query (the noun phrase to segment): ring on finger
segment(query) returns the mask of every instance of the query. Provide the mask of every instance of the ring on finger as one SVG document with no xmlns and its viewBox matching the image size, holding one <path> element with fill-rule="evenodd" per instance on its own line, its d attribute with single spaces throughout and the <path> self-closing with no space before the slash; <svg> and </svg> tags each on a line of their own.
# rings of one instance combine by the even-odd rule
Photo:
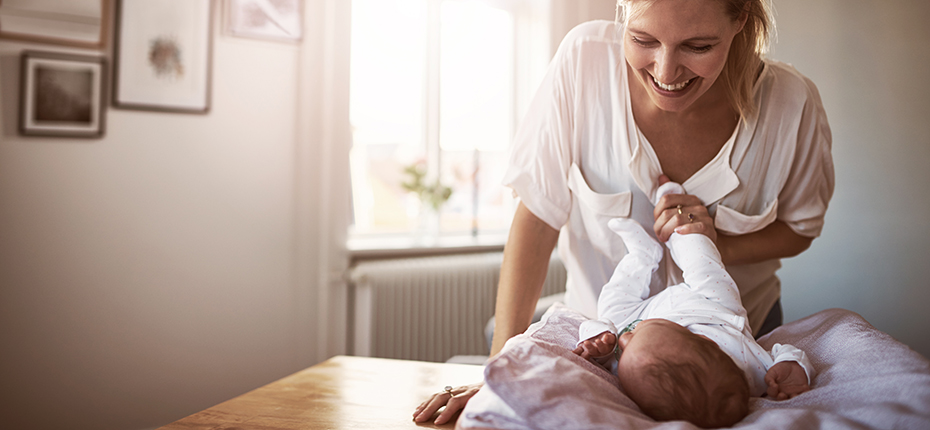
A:
<svg viewBox="0 0 930 430">
<path fill-rule="evenodd" d="M 689 213 L 688 216 L 689 223 L 693 222 L 694 221 L 694 217 L 693 214 Z"/>
<path fill-rule="evenodd" d="M 680 204 L 676 206 L 676 208 L 678 212 L 679 216 L 681 214 L 683 214 L 682 207 Z"/>
<path fill-rule="evenodd" d="M 449 385 L 448 385 L 444 387 L 444 392 L 448 393 L 448 394 L 453 397 L 456 395 L 452 392 L 453 388 L 453 387 Z"/>
</svg>

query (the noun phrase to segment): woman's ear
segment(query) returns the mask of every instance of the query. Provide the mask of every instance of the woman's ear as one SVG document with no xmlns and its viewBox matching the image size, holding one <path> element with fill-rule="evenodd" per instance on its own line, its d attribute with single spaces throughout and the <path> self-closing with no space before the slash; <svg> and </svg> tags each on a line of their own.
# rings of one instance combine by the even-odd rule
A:
<svg viewBox="0 0 930 430">
<path fill-rule="evenodd" d="M 748 19 L 749 15 L 749 10 L 751 2 L 747 0 L 743 9 L 738 18 L 738 25 L 737 34 L 743 30 Z"/>
</svg>

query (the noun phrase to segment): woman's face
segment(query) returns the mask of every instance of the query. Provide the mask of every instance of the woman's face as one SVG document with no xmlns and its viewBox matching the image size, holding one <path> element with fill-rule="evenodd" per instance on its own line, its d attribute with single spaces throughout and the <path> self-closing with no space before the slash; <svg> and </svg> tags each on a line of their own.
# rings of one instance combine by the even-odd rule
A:
<svg viewBox="0 0 930 430">
<path fill-rule="evenodd" d="M 683 112 L 689 108 L 713 87 L 724 67 L 733 38 L 742 28 L 746 18 L 735 21 L 729 18 L 720 2 L 715 0 L 657 0 L 648 5 L 634 0 L 624 31 L 624 46 L 626 59 L 635 76 L 630 85 L 639 84 L 655 106 L 664 111 L 673 112 Z"/>
</svg>

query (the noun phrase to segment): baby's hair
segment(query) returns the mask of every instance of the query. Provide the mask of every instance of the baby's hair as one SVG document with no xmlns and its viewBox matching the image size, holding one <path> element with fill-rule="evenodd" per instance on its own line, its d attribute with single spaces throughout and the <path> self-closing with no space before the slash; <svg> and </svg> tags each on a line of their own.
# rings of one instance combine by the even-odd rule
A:
<svg viewBox="0 0 930 430">
<path fill-rule="evenodd" d="M 734 362 L 714 344 L 708 345 L 716 347 L 716 351 L 712 351 L 704 345 L 699 346 L 701 356 L 717 365 L 724 367 L 726 379 L 710 393 L 702 367 L 692 363 L 673 359 L 667 360 L 659 360 L 646 366 L 643 370 L 648 380 L 652 381 L 660 394 L 661 398 L 643 402 L 639 405 L 643 412 L 658 421 L 684 420 L 704 428 L 730 427 L 744 418 L 748 413 L 749 387 L 744 374 Z M 698 344 L 708 344 L 703 341 Z"/>
</svg>

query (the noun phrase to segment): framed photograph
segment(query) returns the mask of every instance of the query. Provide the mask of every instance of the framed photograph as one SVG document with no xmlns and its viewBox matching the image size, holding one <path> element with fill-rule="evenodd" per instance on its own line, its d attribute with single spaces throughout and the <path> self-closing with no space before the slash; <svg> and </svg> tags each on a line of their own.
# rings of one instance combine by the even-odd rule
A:
<svg viewBox="0 0 930 430">
<path fill-rule="evenodd" d="M 303 0 L 226 0 L 225 14 L 226 32 L 234 36 L 283 41 L 296 42 L 302 39 L 302 22 Z"/>
<path fill-rule="evenodd" d="M 210 105 L 211 51 L 211 0 L 118 0 L 116 15 L 115 59 L 113 102 L 115 107 L 133 109 L 190 113 L 207 113 Z"/>
<path fill-rule="evenodd" d="M 84 56 L 32 51 L 25 51 L 22 55 L 20 111 L 20 132 L 24 135 L 31 135 L 93 138 L 103 136 L 105 121 L 104 113 L 106 60 L 102 57 Z"/>
<path fill-rule="evenodd" d="M 0 0 L 0 38 L 11 39 L 88 48 L 103 48 L 106 43 L 110 5 L 110 0 Z"/>
</svg>

